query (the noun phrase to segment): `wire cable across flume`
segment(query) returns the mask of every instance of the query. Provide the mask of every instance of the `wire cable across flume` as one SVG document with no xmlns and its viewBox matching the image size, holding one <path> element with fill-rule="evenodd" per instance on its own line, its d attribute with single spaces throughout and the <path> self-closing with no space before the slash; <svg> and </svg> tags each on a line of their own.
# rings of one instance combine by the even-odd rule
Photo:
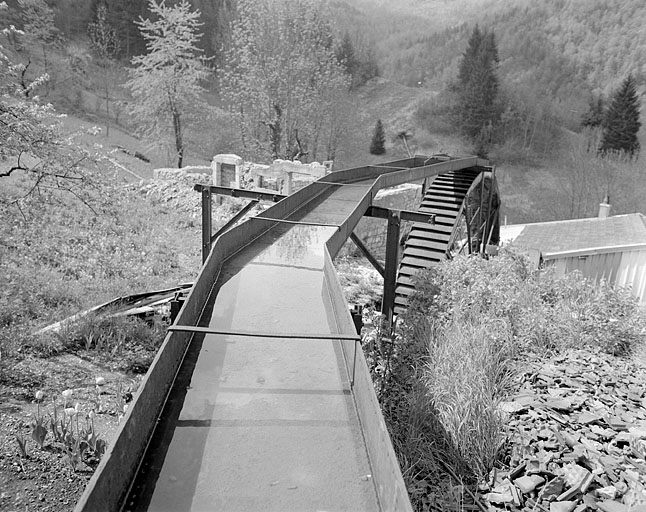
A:
<svg viewBox="0 0 646 512">
<path fill-rule="evenodd" d="M 175 331 L 190 332 L 220 335 L 233 336 L 256 337 L 260 338 L 293 339 L 328 340 L 341 340 L 360 341 L 361 337 L 357 335 L 339 334 L 322 334 L 300 333 L 269 333 L 245 331 L 239 331 L 221 330 L 195 326 L 175 325 L 168 327 L 168 331 Z"/>
<path fill-rule="evenodd" d="M 335 224 L 323 223 L 312 222 L 300 221 L 292 221 L 278 218 L 262 217 L 257 216 L 255 217 L 251 217 L 250 220 L 263 220 L 295 225 L 317 226 L 324 227 L 330 227 L 335 228 L 338 230 L 341 226 Z"/>
</svg>

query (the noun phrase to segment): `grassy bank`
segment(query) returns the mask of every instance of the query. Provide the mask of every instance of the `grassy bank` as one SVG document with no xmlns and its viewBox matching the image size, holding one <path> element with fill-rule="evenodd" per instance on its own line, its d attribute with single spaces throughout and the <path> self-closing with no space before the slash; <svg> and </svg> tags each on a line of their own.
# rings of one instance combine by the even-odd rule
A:
<svg viewBox="0 0 646 512">
<path fill-rule="evenodd" d="M 428 510 L 434 499 L 450 500 L 453 493 L 455 505 L 464 497 L 464 491 L 456 492 L 445 475 L 454 473 L 458 481 L 472 487 L 486 479 L 493 467 L 508 464 L 508 443 L 503 416 L 497 405 L 515 388 L 519 369 L 528 357 L 544 357 L 572 348 L 588 348 L 612 357 L 629 357 L 642 349 L 646 323 L 637 303 L 627 292 L 591 283 L 575 273 L 559 278 L 549 270 L 532 271 L 524 258 L 505 252 L 489 261 L 475 257 L 460 257 L 418 276 L 418 290 L 400 327 L 392 355 L 386 343 L 370 353 L 377 388 L 410 494 L 417 510 Z"/>
</svg>

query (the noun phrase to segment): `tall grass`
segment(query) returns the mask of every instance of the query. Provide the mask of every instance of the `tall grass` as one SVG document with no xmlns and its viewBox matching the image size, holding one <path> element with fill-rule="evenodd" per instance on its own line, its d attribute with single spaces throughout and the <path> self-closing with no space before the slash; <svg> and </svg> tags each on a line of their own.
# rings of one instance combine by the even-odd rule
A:
<svg viewBox="0 0 646 512">
<path fill-rule="evenodd" d="M 510 388 L 514 374 L 512 364 L 515 350 L 503 321 L 494 323 L 486 319 L 479 323 L 461 321 L 457 319 L 445 326 L 436 340 L 429 340 L 429 354 L 422 378 L 427 395 L 448 438 L 466 465 L 479 480 L 485 478 L 496 460 L 499 449 L 504 441 L 503 420 L 498 411 L 497 406 L 500 400 Z"/>
</svg>

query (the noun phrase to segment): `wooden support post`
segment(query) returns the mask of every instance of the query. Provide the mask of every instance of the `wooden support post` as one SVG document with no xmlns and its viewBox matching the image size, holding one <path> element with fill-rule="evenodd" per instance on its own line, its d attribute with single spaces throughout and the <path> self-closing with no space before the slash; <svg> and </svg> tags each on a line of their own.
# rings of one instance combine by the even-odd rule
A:
<svg viewBox="0 0 646 512">
<path fill-rule="evenodd" d="M 212 213 L 212 197 L 210 188 L 204 187 L 202 190 L 202 262 L 205 262 L 211 250 Z"/>
<path fill-rule="evenodd" d="M 471 223 L 469 219 L 468 196 L 465 196 L 464 201 L 464 212 L 466 228 L 467 234 L 468 252 L 469 256 L 472 252 L 471 228 Z"/>
<path fill-rule="evenodd" d="M 393 317 L 395 296 L 397 267 L 398 263 L 400 230 L 401 220 L 399 212 L 390 210 L 388 217 L 386 249 L 386 257 L 384 273 L 384 290 L 382 302 L 382 314 L 385 315 L 388 323 L 390 326 Z"/>
</svg>

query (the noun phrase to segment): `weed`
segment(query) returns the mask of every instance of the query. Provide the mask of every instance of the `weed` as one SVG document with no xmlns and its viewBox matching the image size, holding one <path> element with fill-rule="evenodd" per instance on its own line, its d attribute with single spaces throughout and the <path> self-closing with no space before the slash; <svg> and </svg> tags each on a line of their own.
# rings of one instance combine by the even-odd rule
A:
<svg viewBox="0 0 646 512">
<path fill-rule="evenodd" d="M 27 458 L 28 456 L 26 444 L 26 440 L 23 436 L 19 435 L 18 434 L 15 438 L 18 445 L 19 453 L 20 457 L 23 458 Z"/>
</svg>

